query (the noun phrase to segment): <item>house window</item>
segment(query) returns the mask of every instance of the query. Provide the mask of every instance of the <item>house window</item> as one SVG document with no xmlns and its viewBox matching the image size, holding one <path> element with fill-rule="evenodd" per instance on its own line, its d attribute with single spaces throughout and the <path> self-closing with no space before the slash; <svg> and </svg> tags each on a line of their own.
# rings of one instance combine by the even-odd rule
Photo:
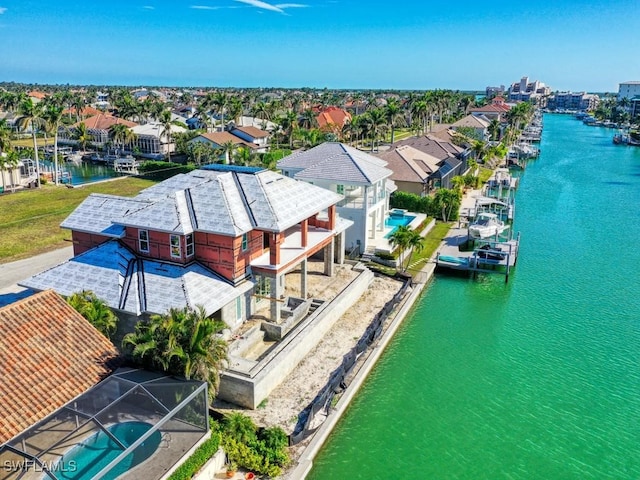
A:
<svg viewBox="0 0 640 480">
<path fill-rule="evenodd" d="M 265 298 L 270 296 L 270 288 L 271 284 L 269 278 L 260 275 L 256 277 L 256 285 L 255 289 L 257 297 L 258 302 L 265 300 Z"/>
<path fill-rule="evenodd" d="M 139 248 L 140 252 L 148 253 L 149 252 L 149 248 L 148 231 L 146 230 L 140 230 L 138 231 L 139 243 Z"/>
<path fill-rule="evenodd" d="M 246 251 L 248 248 L 248 235 L 246 232 L 242 237 L 242 251 Z"/>
<path fill-rule="evenodd" d="M 179 235 L 171 235 L 170 238 L 170 249 L 171 257 L 174 258 L 181 258 L 180 237 Z"/>
<path fill-rule="evenodd" d="M 336 187 L 336 189 L 337 193 L 343 195 L 344 193 L 344 185 L 340 184 L 339 183 Z"/>
<path fill-rule="evenodd" d="M 194 238 L 193 234 L 189 234 L 187 235 L 186 236 L 186 257 L 190 257 L 194 255 Z"/>
</svg>

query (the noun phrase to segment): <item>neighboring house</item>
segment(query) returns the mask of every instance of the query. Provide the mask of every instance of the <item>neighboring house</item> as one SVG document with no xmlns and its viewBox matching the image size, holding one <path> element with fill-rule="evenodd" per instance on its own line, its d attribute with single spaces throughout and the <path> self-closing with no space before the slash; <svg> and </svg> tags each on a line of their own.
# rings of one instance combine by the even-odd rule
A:
<svg viewBox="0 0 640 480">
<path fill-rule="evenodd" d="M 351 122 L 352 117 L 350 113 L 338 107 L 330 106 L 320 111 L 316 118 L 318 125 L 321 130 L 337 133 L 341 131 L 345 124 Z"/>
<path fill-rule="evenodd" d="M 253 126 L 241 126 L 239 127 L 234 127 L 229 130 L 229 133 L 247 142 L 254 144 L 258 153 L 263 153 L 267 151 L 269 146 L 268 143 L 269 133 Z"/>
<path fill-rule="evenodd" d="M 0 309 L 0 350 L 2 357 L 0 364 L 0 398 L 0 446 L 35 423 L 40 421 L 97 383 L 112 372 L 117 365 L 118 352 L 115 346 L 54 291 L 48 290 L 25 298 Z"/>
<path fill-rule="evenodd" d="M 407 192 L 422 196 L 428 195 L 435 189 L 437 178 L 436 173 L 439 169 L 443 161 L 408 145 L 402 145 L 379 154 L 377 157 L 387 162 L 387 167 L 393 171 L 391 178 L 397 186 L 399 191 Z"/>
<path fill-rule="evenodd" d="M 451 125 L 451 129 L 456 130 L 456 131 L 461 128 L 472 128 L 478 138 L 476 139 L 486 141 L 489 137 L 488 128 L 490 124 L 490 120 L 486 117 L 482 115 L 474 115 L 470 114 L 457 121 Z"/>
<path fill-rule="evenodd" d="M 461 175 L 468 169 L 467 162 L 469 151 L 462 148 L 450 142 L 442 140 L 433 135 L 428 134 L 420 137 L 413 137 L 394 143 L 392 147 L 397 148 L 401 146 L 408 145 L 441 161 L 438 169 L 433 175 L 433 188 L 451 188 L 452 184 L 451 180 L 454 176 Z"/>
<path fill-rule="evenodd" d="M 338 212 L 342 217 L 355 222 L 346 232 L 346 248 L 350 251 L 358 246 L 361 253 L 374 243 L 376 239 L 384 236 L 386 219 L 388 215 L 389 203 L 389 195 L 397 188 L 390 178 L 393 172 L 387 168 L 385 161 L 341 143 L 327 142 L 308 150 L 294 153 L 280 160 L 277 165 L 284 175 L 322 187 L 340 195 L 344 195 L 344 199 L 338 204 Z"/>
<path fill-rule="evenodd" d="M 158 123 L 148 123 L 143 125 L 136 125 L 130 129 L 136 134 L 135 146 L 140 150 L 138 154 L 142 157 L 151 158 L 163 158 L 169 153 L 175 153 L 175 143 L 172 136 L 170 143 L 166 134 L 163 134 L 164 127 Z M 184 132 L 188 129 L 175 125 L 171 125 L 171 134 Z"/>
<path fill-rule="evenodd" d="M 59 128 L 59 136 L 58 143 L 65 144 L 77 145 L 77 140 L 73 139 L 76 133 L 75 129 L 80 123 L 84 123 L 88 131 L 92 138 L 91 142 L 95 147 L 100 148 L 104 147 L 110 140 L 109 133 L 109 129 L 116 124 L 123 124 L 130 128 L 137 126 L 139 124 L 116 117 L 108 114 L 100 113 L 72 125 L 68 128 Z"/>
<path fill-rule="evenodd" d="M 497 119 L 501 122 L 506 122 L 506 114 L 511 109 L 510 105 L 506 103 L 503 97 L 499 96 L 493 98 L 490 104 L 480 107 L 472 108 L 468 111 L 473 115 L 482 116 L 490 120 Z"/>
<path fill-rule="evenodd" d="M 303 268 L 301 291 L 306 299 L 306 262 L 309 257 L 321 252 L 325 261 L 325 274 L 333 275 L 333 258 L 342 264 L 344 248 L 344 231 L 351 223 L 338 218 L 336 207 L 342 196 L 310 184 L 294 180 L 268 170 L 212 164 L 206 169 L 178 175 L 145 190 L 133 198 L 92 194 L 60 225 L 72 231 L 75 257 L 69 261 L 23 281 L 21 285 L 38 290 L 53 288 L 64 296 L 83 289 L 90 289 L 116 311 L 128 330 L 143 316 L 166 313 L 169 308 L 204 306 L 207 313 L 226 322 L 232 328 L 236 328 L 256 310 L 256 301 L 270 299 L 271 319 L 280 320 L 281 299 L 285 294 L 284 275 L 295 268 Z"/>
</svg>

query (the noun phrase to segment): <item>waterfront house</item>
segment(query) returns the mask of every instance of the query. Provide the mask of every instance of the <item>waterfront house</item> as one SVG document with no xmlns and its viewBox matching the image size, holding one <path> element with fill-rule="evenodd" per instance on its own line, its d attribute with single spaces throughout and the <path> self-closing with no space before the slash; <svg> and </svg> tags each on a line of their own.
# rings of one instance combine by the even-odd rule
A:
<svg viewBox="0 0 640 480">
<path fill-rule="evenodd" d="M 2 352 L 0 392 L 0 445 L 47 416 L 110 374 L 117 365 L 118 352 L 115 346 L 54 291 L 48 290 L 17 301 L 0 309 L 0 348 Z"/>
<path fill-rule="evenodd" d="M 60 127 L 58 134 L 59 134 L 58 142 L 61 144 L 75 145 L 79 142 L 75 141 L 76 129 L 81 123 L 84 123 L 91 138 L 90 143 L 97 148 L 102 148 L 110 141 L 109 132 L 110 128 L 116 124 L 123 124 L 129 128 L 137 126 L 139 124 L 117 117 L 103 113 L 99 113 L 88 118 L 80 122 L 75 123 L 68 128 Z"/>
<path fill-rule="evenodd" d="M 295 152 L 279 161 L 277 167 L 286 176 L 317 185 L 340 195 L 344 195 L 344 199 L 337 204 L 339 216 L 355 222 L 346 232 L 346 247 L 349 252 L 357 247 L 361 253 L 376 242 L 374 241 L 383 236 L 385 231 L 385 220 L 388 216 L 389 196 L 397 188 L 390 177 L 393 173 L 387 166 L 386 161 L 341 143 L 327 142 L 306 151 Z"/>
<path fill-rule="evenodd" d="M 91 290 L 117 312 L 125 331 L 131 331 L 138 320 L 152 314 L 164 314 L 171 308 L 203 306 L 208 314 L 225 321 L 233 330 L 255 311 L 257 300 L 270 301 L 271 320 L 279 321 L 285 289 L 284 275 L 296 268 L 303 268 L 301 292 L 306 296 L 306 261 L 312 255 L 323 255 L 326 275 L 332 276 L 334 260 L 343 263 L 344 231 L 350 224 L 338 216 L 336 206 L 343 197 L 337 193 L 263 169 L 212 164 L 205 169 L 175 176 L 145 190 L 133 198 L 91 193 L 60 226 L 71 230 L 75 257 L 69 261 L 23 281 L 21 285 L 37 290 L 52 288 L 65 297 L 83 289 Z"/>
<path fill-rule="evenodd" d="M 396 185 L 399 191 L 411 193 L 422 196 L 427 195 L 432 192 L 435 188 L 437 178 L 435 174 L 439 169 L 443 160 L 438 159 L 409 145 L 402 145 L 379 154 L 377 157 L 387 162 L 387 166 L 393 173 L 390 177 Z"/>
<path fill-rule="evenodd" d="M 468 168 L 467 164 L 467 160 L 469 153 L 469 149 L 464 149 L 448 141 L 442 140 L 431 134 L 418 137 L 413 137 L 394 143 L 391 147 L 396 148 L 403 146 L 410 146 L 439 160 L 439 168 L 432 175 L 432 181 L 431 186 L 434 188 L 452 188 L 452 178 L 459 175 L 463 175 Z"/>
<path fill-rule="evenodd" d="M 486 141 L 489 137 L 488 128 L 490 124 L 490 120 L 483 115 L 476 115 L 470 114 L 457 121 L 450 126 L 450 128 L 456 131 L 461 128 L 472 128 L 476 135 L 478 140 Z"/>
<path fill-rule="evenodd" d="M 147 158 L 156 159 L 161 159 L 166 158 L 167 154 L 175 152 L 175 143 L 172 136 L 171 141 L 164 132 L 164 127 L 159 123 L 152 123 L 141 125 L 137 125 L 131 128 L 136 137 L 134 144 L 138 149 L 137 155 Z M 171 134 L 186 132 L 186 128 L 171 124 Z"/>
<path fill-rule="evenodd" d="M 470 114 L 487 118 L 489 120 L 497 119 L 501 122 L 506 122 L 506 113 L 510 110 L 511 106 L 505 102 L 504 97 L 498 96 L 492 99 L 490 104 L 479 107 L 472 108 L 469 110 Z"/>
</svg>

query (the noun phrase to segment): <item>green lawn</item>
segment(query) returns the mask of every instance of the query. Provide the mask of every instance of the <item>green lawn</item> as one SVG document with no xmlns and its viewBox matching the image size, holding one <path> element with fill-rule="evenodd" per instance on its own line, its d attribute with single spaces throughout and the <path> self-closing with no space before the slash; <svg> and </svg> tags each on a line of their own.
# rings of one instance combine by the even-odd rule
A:
<svg viewBox="0 0 640 480">
<path fill-rule="evenodd" d="M 58 225 L 91 193 L 99 193 L 126 196 L 135 196 L 139 191 L 157 182 L 130 177 L 125 177 L 113 181 L 105 182 L 72 189 L 50 185 L 43 185 L 41 189 L 25 190 L 0 196 L 0 235 L 2 239 L 0 246 L 0 264 L 24 258 L 70 245 L 71 234 L 69 230 L 61 229 Z"/>
<path fill-rule="evenodd" d="M 409 263 L 408 273 L 413 274 L 417 273 L 422 269 L 429 259 L 436 251 L 443 240 L 446 236 L 452 226 L 452 222 L 442 222 L 438 221 L 434 227 L 424 238 L 423 244 L 424 246 L 420 252 L 414 251 L 410 262 Z"/>
</svg>

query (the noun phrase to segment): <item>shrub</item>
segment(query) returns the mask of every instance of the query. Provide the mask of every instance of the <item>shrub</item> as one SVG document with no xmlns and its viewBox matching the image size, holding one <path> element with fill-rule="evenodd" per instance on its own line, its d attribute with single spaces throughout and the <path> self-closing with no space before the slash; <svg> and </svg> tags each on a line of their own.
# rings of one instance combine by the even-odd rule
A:
<svg viewBox="0 0 640 480">
<path fill-rule="evenodd" d="M 279 427 L 271 427 L 258 431 L 251 418 L 239 413 L 234 413 L 225 418 L 222 445 L 230 461 L 234 462 L 241 466 L 257 473 L 273 477 L 280 475 L 283 467 L 289 463 L 289 457 L 286 449 L 288 445 L 288 438 L 285 432 Z"/>
<path fill-rule="evenodd" d="M 212 426 L 212 430 L 211 437 L 198 447 L 194 453 L 177 469 L 173 472 L 169 478 L 169 480 L 187 480 L 192 478 L 195 473 L 201 469 L 204 465 L 216 452 L 220 446 L 221 434 Z"/>
</svg>

